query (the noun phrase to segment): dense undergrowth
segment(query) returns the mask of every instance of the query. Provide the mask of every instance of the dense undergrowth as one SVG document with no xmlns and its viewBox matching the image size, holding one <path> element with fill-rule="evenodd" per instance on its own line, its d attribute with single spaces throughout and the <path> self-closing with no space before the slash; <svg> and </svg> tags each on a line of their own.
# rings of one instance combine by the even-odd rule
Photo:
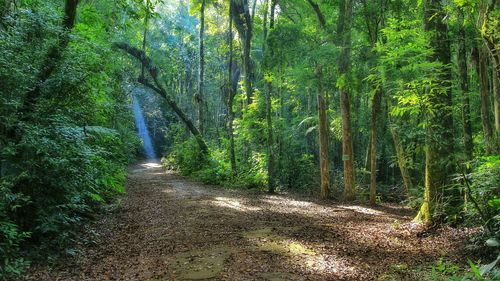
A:
<svg viewBox="0 0 500 281">
<path fill-rule="evenodd" d="M 130 95 L 123 89 L 125 65 L 116 59 L 109 61 L 114 55 L 109 47 L 107 30 L 113 26 L 112 17 L 115 4 L 81 3 L 77 23 L 71 31 L 69 45 L 63 46 L 60 42 L 69 31 L 60 28 L 63 9 L 61 1 L 24 1 L 18 6 L 5 6 L 13 9 L 0 17 L 0 243 L 0 281 L 20 275 L 33 261 L 47 261 L 59 256 L 74 254 L 70 247 L 76 237 L 83 222 L 93 218 L 102 206 L 114 202 L 117 195 L 123 192 L 127 165 L 134 159 L 138 150 L 139 140 L 135 134 L 133 120 L 129 109 Z M 41 72 L 51 68 L 52 62 L 54 66 L 51 74 L 44 81 L 38 82 Z M 57 49 L 62 56 L 52 55 Z M 51 56 L 54 62 L 44 59 Z"/>
</svg>

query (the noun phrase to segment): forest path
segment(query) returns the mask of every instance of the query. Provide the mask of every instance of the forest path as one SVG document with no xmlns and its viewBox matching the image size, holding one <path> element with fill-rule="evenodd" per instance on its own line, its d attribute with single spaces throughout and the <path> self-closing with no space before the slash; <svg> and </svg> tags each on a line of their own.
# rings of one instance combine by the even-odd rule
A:
<svg viewBox="0 0 500 281">
<path fill-rule="evenodd" d="M 354 205 L 344 205 L 307 198 L 284 195 L 257 194 L 239 190 L 231 190 L 199 184 L 185 179 L 170 171 L 165 171 L 158 162 L 136 164 L 130 167 L 126 194 L 120 207 L 113 212 L 107 214 L 93 224 L 83 237 L 90 236 L 95 243 L 80 244 L 82 255 L 52 269 L 35 269 L 27 276 L 28 280 L 273 280 L 390 280 L 415 279 L 407 270 L 434 260 L 442 255 L 456 260 L 465 235 L 451 229 L 444 229 L 430 236 L 418 238 L 419 227 L 411 223 L 412 211 L 396 206 L 370 207 Z"/>
</svg>

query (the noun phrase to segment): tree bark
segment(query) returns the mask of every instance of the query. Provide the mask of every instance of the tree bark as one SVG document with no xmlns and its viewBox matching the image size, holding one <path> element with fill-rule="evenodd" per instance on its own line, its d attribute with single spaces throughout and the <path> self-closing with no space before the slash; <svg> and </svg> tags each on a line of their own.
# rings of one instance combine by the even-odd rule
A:
<svg viewBox="0 0 500 281">
<path fill-rule="evenodd" d="M 429 115 L 427 122 L 426 149 L 425 173 L 424 196 L 422 205 L 418 214 L 415 219 L 427 223 L 431 223 L 433 214 L 437 203 L 437 193 L 444 193 L 443 189 L 449 182 L 448 176 L 453 173 L 453 141 L 448 141 L 453 139 L 452 129 L 453 123 L 452 115 L 451 76 L 451 70 L 449 66 L 451 60 L 450 43 L 447 35 L 448 31 L 447 25 L 443 21 L 446 17 L 443 7 L 442 0 L 426 0 L 424 7 L 424 16 L 425 30 L 431 33 L 430 45 L 434 50 L 434 54 L 428 59 L 431 61 L 438 61 L 442 63 L 444 70 L 441 74 L 440 80 L 442 92 L 438 93 L 429 93 L 429 101 L 432 111 Z"/>
<path fill-rule="evenodd" d="M 396 127 L 392 126 L 391 125 L 390 130 L 391 134 L 396 152 L 396 156 L 397 158 L 398 164 L 403 181 L 403 186 L 406 197 L 408 198 L 410 194 L 410 189 L 412 188 L 412 184 L 411 177 L 409 172 L 406 158 L 405 151 L 401 143 L 398 131 L 397 131 Z"/>
<path fill-rule="evenodd" d="M 494 104 L 495 124 L 496 140 L 497 154 L 500 146 L 500 79 L 497 77 L 493 76 L 494 81 L 493 79 L 494 100 Z"/>
<path fill-rule="evenodd" d="M 493 139 L 493 131 L 491 123 L 490 114 L 489 86 L 488 84 L 487 51 L 485 46 L 479 46 L 479 52 L 478 75 L 480 82 L 480 106 L 481 116 L 483 131 L 485 142 L 485 146 L 486 154 L 489 155 L 493 154 L 495 149 L 494 148 L 495 145 Z"/>
<path fill-rule="evenodd" d="M 462 111 L 461 109 L 463 128 L 462 126 L 463 136 L 464 152 L 466 161 L 472 160 L 473 145 L 472 132 L 472 128 L 470 116 L 469 88 L 469 83 L 467 65 L 466 42 L 465 30 L 464 23 L 464 15 L 462 10 L 458 11 L 459 19 L 458 45 L 457 58 L 459 76 L 461 93 L 462 97 Z"/>
<path fill-rule="evenodd" d="M 377 184 L 377 152 L 378 118 L 381 109 L 382 97 L 382 89 L 376 85 L 371 85 L 374 91 L 374 95 L 372 100 L 371 121 L 371 132 L 369 148 L 370 156 L 370 204 L 376 204 Z M 364 14 L 367 28 L 367 31 L 372 51 L 375 47 L 379 36 L 380 25 L 383 24 L 383 19 L 385 15 L 385 9 L 387 0 L 377 1 L 374 5 L 379 5 L 379 14 L 372 12 L 369 5 L 366 0 L 362 2 L 364 10 Z"/>
<path fill-rule="evenodd" d="M 253 34 L 252 22 L 250 13 L 249 8 L 248 0 L 231 0 L 233 8 L 232 10 L 233 16 L 233 20 L 242 42 L 243 48 L 243 68 L 245 76 L 244 78 L 245 84 L 245 92 L 247 100 L 248 105 L 252 103 L 253 87 L 252 89 L 253 73 L 251 57 L 251 42 Z"/>
<path fill-rule="evenodd" d="M 265 77 L 267 89 L 266 96 L 266 114 L 267 132 L 268 172 L 268 193 L 275 193 L 274 162 L 273 133 L 272 116 L 272 93 L 273 89 L 271 77 Z M 265 72 L 269 72 L 271 71 L 270 67 L 272 59 L 274 55 L 274 51 L 267 43 L 267 37 L 268 33 L 267 26 L 267 20 L 268 8 L 269 4 L 271 5 L 270 24 L 268 29 L 273 30 L 274 26 L 274 20 L 276 3 L 275 0 L 271 0 L 271 4 L 270 0 L 266 0 L 264 6 L 265 4 L 264 25 L 263 29 L 264 31 L 264 39 L 263 50 L 264 54 L 268 54 L 264 58 L 264 62 Z"/>
<path fill-rule="evenodd" d="M 378 117 L 380 110 L 381 106 L 382 94 L 382 89 L 376 89 L 373 97 L 372 106 L 371 119 L 371 123 L 370 154 L 370 204 L 376 204 L 377 184 L 376 180 L 377 178 L 377 125 Z"/>
<path fill-rule="evenodd" d="M 200 15 L 200 19 L 199 42 L 199 61 L 198 94 L 196 100 L 198 104 L 198 124 L 200 132 L 203 136 L 204 132 L 204 99 L 204 78 L 205 66 L 204 43 L 205 18 L 205 4 L 206 0 L 202 0 L 201 4 Z"/>
<path fill-rule="evenodd" d="M 500 15 L 497 13 L 490 13 L 493 11 L 497 11 L 500 7 L 500 1 L 496 0 L 492 0 L 488 1 L 483 1 L 480 8 L 479 29 L 481 33 L 482 38 L 489 53 L 493 62 L 492 64 L 494 72 L 492 73 L 500 80 L 500 34 L 498 24 L 500 20 Z"/>
<path fill-rule="evenodd" d="M 342 119 L 342 140 L 344 171 L 344 182 L 345 186 L 344 195 L 346 200 L 354 200 L 356 196 L 354 169 L 354 158 L 352 137 L 350 103 L 350 96 L 348 83 L 348 79 L 350 71 L 351 41 L 351 29 L 353 5 L 352 0 L 340 0 L 337 36 L 340 38 L 339 45 L 341 52 L 338 58 L 338 67 L 339 79 L 337 82 L 340 92 L 340 103 Z"/>
<path fill-rule="evenodd" d="M 159 81 L 158 74 L 158 70 L 153 64 L 150 58 L 141 50 L 129 45 L 125 43 L 114 43 L 113 46 L 124 51 L 138 60 L 139 60 L 146 69 L 150 75 L 153 81 L 153 84 L 146 79 L 141 77 L 138 82 L 151 89 L 160 95 L 193 135 L 197 142 L 201 152 L 204 154 L 208 154 L 208 147 L 205 142 L 201 134 L 191 120 L 182 110 L 177 104 L 170 96 L 163 86 Z"/>
<path fill-rule="evenodd" d="M 149 21 L 149 16 L 150 6 L 151 4 L 149 0 L 147 0 L 146 3 L 146 12 L 144 20 L 144 27 L 143 38 L 142 51 L 146 54 L 147 54 L 146 50 L 147 44 L 147 36 Z M 142 65 L 141 74 L 141 78 L 144 79 L 145 75 L 145 69 L 144 65 Z"/>
<path fill-rule="evenodd" d="M 320 193 L 320 197 L 324 199 L 328 198 L 329 196 L 330 175 L 329 172 L 329 158 L 328 151 L 329 147 L 328 142 L 328 124 L 327 111 L 325 99 L 325 95 L 322 83 L 322 70 L 320 65 L 316 65 L 316 72 L 318 96 L 318 104 L 319 126 L 320 167 L 321 186 Z"/>
<path fill-rule="evenodd" d="M 229 91 L 227 107 L 229 117 L 228 124 L 228 130 L 230 142 L 230 159 L 231 167 L 233 175 L 237 174 L 236 158 L 235 153 L 234 130 L 233 125 L 235 114 L 233 108 L 233 104 L 237 86 L 234 82 L 233 75 L 233 15 L 232 11 L 233 7 L 233 1 L 230 1 L 229 14 L 229 54 L 228 77 L 228 91 Z"/>
</svg>

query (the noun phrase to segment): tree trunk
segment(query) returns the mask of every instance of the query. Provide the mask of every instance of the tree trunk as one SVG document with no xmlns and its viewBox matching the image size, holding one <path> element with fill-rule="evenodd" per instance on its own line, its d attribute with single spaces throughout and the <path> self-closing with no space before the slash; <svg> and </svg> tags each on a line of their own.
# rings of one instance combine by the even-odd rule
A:
<svg viewBox="0 0 500 281">
<path fill-rule="evenodd" d="M 500 14 L 497 12 L 500 8 L 500 1 L 496 0 L 489 1 L 485 1 L 481 2 L 480 12 L 479 19 L 479 29 L 486 48 L 488 50 L 493 63 L 492 62 L 493 70 L 493 75 L 500 79 L 500 35 L 498 31 L 498 23 L 500 20 Z"/>
<path fill-rule="evenodd" d="M 316 76 L 318 85 L 318 103 L 319 125 L 320 168 L 321 185 L 320 196 L 321 198 L 325 199 L 329 197 L 329 184 L 330 179 L 329 170 L 329 158 L 328 151 L 329 147 L 328 142 L 328 130 L 327 111 L 325 99 L 325 95 L 322 83 L 322 70 L 320 65 L 316 65 Z"/>
<path fill-rule="evenodd" d="M 233 16 L 233 20 L 237 29 L 242 42 L 243 48 L 243 68 L 245 76 L 244 78 L 245 84 L 245 92 L 247 100 L 248 105 L 252 103 L 252 96 L 253 92 L 252 83 L 253 76 L 252 69 L 252 65 L 250 53 L 251 51 L 251 42 L 253 33 L 251 16 L 250 14 L 248 0 L 231 0 L 233 8 L 232 10 Z"/>
<path fill-rule="evenodd" d="M 141 62 L 148 72 L 153 80 L 153 85 L 146 79 L 141 77 L 138 82 L 158 93 L 166 102 L 169 106 L 183 123 L 184 123 L 188 130 L 192 133 L 196 140 L 200 149 L 203 154 L 208 154 L 208 147 L 205 142 L 202 135 L 196 127 L 191 120 L 178 105 L 175 100 L 173 100 L 163 86 L 159 81 L 158 74 L 158 70 L 152 63 L 151 59 L 141 50 L 129 45 L 125 43 L 114 43 L 113 46 L 126 52 L 130 55 L 134 57 Z"/>
<path fill-rule="evenodd" d="M 266 112 L 267 134 L 267 141 L 268 163 L 268 189 L 269 193 L 275 193 L 274 165 L 273 136 L 272 115 L 272 93 L 273 87 L 270 78 L 265 78 L 267 87 L 266 98 Z M 263 51 L 265 55 L 268 51 L 268 56 L 264 58 L 264 62 L 265 72 L 270 72 L 270 61 L 274 55 L 273 49 L 268 46 L 266 49 L 268 31 L 267 28 L 267 16 L 268 12 L 269 0 L 266 0 L 264 5 L 266 9 L 264 16 L 264 38 Z M 271 0 L 270 30 L 273 30 L 274 26 L 274 19 L 276 3 L 275 0 Z"/>
<path fill-rule="evenodd" d="M 230 1 L 229 16 L 229 54 L 228 77 L 228 89 L 229 93 L 227 109 L 229 114 L 228 126 L 228 130 L 230 142 L 230 159 L 231 167 L 233 175 L 236 175 L 237 173 L 236 159 L 235 152 L 234 131 L 233 126 L 235 115 L 233 108 L 234 97 L 236 93 L 236 84 L 233 88 L 234 83 L 233 80 L 233 16 L 232 12 L 233 6 L 233 1 Z"/>
<path fill-rule="evenodd" d="M 337 36 L 340 38 L 339 47 L 341 48 L 341 52 L 338 58 L 338 68 L 339 78 L 337 82 L 340 92 L 340 101 L 342 120 L 342 140 L 344 171 L 344 180 L 345 188 L 344 195 L 347 200 L 354 200 L 356 196 L 354 170 L 354 160 L 352 135 L 350 109 L 350 96 L 348 83 L 349 79 L 351 48 L 351 28 L 353 4 L 351 0 L 340 0 Z"/>
<path fill-rule="evenodd" d="M 380 89 L 376 89 L 374 94 L 372 103 L 371 122 L 371 130 L 370 149 L 371 153 L 370 162 L 370 204 L 376 204 L 377 182 L 376 183 L 377 175 L 377 119 L 381 108 L 382 92 Z"/>
<path fill-rule="evenodd" d="M 204 74 L 205 63 L 204 46 L 204 41 L 205 19 L 205 0 L 202 0 L 201 4 L 200 15 L 200 19 L 199 42 L 199 61 L 198 94 L 196 100 L 198 104 L 198 124 L 200 132 L 203 136 L 204 132 Z"/>
<path fill-rule="evenodd" d="M 480 46 L 479 51 L 478 75 L 480 82 L 480 92 L 481 116 L 483 131 L 485 142 L 485 149 L 487 155 L 491 155 L 494 150 L 493 133 L 490 116 L 490 105 L 488 84 L 487 51 L 484 46 Z"/>
<path fill-rule="evenodd" d="M 144 20 L 144 27 L 143 38 L 142 51 L 146 54 L 147 54 L 146 50 L 147 44 L 147 36 L 149 19 L 150 3 L 150 1 L 148 0 L 146 2 L 146 12 Z M 141 74 L 141 79 L 144 79 L 145 77 L 145 69 L 144 65 L 142 65 Z"/>
<path fill-rule="evenodd" d="M 497 154 L 499 153 L 498 151 L 500 148 L 500 79 L 494 75 L 493 77 L 494 103 L 495 124 L 496 140 Z"/>
<path fill-rule="evenodd" d="M 410 190 L 412 187 L 411 177 L 409 172 L 407 163 L 406 158 L 405 151 L 401 143 L 398 131 L 395 126 L 390 126 L 390 130 L 394 145 L 396 153 L 398 164 L 403 181 L 403 185 L 405 194 L 408 199 L 410 194 Z"/>
<path fill-rule="evenodd" d="M 459 12 L 459 22 L 458 43 L 458 47 L 457 58 L 461 92 L 462 98 L 462 111 L 461 109 L 463 126 L 462 130 L 463 132 L 463 136 L 464 152 L 466 161 L 472 160 L 473 145 L 472 132 L 472 128 L 470 116 L 469 89 L 469 83 L 467 69 L 466 39 L 465 33 L 464 20 L 464 15 L 462 9 Z"/>
<path fill-rule="evenodd" d="M 453 138 L 452 130 L 453 122 L 452 116 L 451 75 L 451 69 L 448 67 L 451 61 L 449 40 L 447 35 L 448 31 L 447 25 L 443 21 L 446 17 L 441 0 L 425 0 L 424 13 L 425 30 L 431 33 L 431 46 L 434 50 L 434 54 L 428 59 L 431 61 L 440 61 L 445 69 L 442 73 L 440 81 L 443 92 L 439 93 L 429 93 L 429 101 L 432 112 L 429 116 L 427 122 L 425 174 L 424 195 L 423 202 L 419 212 L 415 219 L 427 223 L 432 222 L 432 218 L 437 202 L 437 197 L 438 191 L 443 194 L 443 189 L 449 182 L 448 176 L 453 173 L 452 167 L 454 166 L 453 159 Z"/>
</svg>

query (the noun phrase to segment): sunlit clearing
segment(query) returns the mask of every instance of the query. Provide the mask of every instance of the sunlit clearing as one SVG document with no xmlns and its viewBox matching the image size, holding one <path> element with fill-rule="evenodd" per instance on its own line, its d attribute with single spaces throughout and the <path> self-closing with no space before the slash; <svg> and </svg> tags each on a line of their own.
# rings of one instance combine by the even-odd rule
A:
<svg viewBox="0 0 500 281">
<path fill-rule="evenodd" d="M 141 164 L 141 166 L 148 169 L 156 168 L 160 168 L 163 166 L 160 163 L 151 162 L 147 163 Z"/>
<path fill-rule="evenodd" d="M 374 215 L 383 215 L 384 213 L 380 211 L 364 207 L 358 206 L 339 206 L 342 208 L 365 214 Z"/>
<path fill-rule="evenodd" d="M 215 197 L 213 202 L 212 200 L 212 204 L 220 207 L 224 207 L 233 209 L 241 211 L 257 211 L 261 210 L 261 208 L 243 205 L 239 200 L 233 198 L 223 197 Z"/>
</svg>

